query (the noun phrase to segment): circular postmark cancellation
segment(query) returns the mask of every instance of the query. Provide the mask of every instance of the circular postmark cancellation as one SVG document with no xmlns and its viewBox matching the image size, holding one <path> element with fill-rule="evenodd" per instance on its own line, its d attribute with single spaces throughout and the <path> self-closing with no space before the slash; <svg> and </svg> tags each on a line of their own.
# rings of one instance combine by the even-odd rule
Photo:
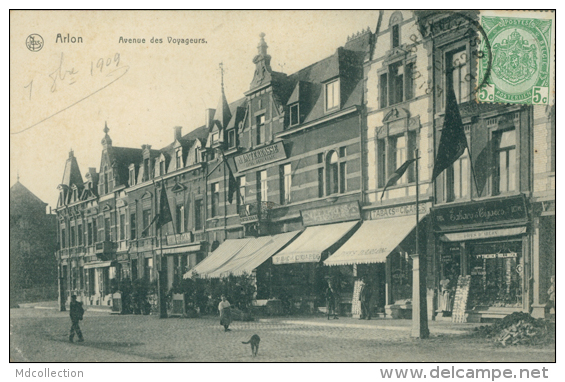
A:
<svg viewBox="0 0 565 382">
<path fill-rule="evenodd" d="M 38 34 L 30 34 L 26 39 L 26 47 L 32 52 L 37 52 L 41 50 L 43 48 L 44 42 L 43 38 Z"/>
<path fill-rule="evenodd" d="M 552 20 L 548 19 L 523 18 L 488 16 L 481 16 L 481 24 L 486 33 L 491 45 L 490 57 L 484 57 L 479 60 L 479 82 L 483 85 L 479 88 L 478 97 L 479 102 L 526 104 L 549 104 L 551 74 L 551 42 Z M 486 70 L 487 59 L 492 60 L 492 67 L 488 74 Z"/>
</svg>

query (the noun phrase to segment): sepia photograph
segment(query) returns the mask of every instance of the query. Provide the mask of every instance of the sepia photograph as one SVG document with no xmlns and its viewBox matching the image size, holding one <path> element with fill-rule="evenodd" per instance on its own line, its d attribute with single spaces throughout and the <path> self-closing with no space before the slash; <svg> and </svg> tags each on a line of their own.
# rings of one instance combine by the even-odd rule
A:
<svg viewBox="0 0 565 382">
<path fill-rule="evenodd" d="M 555 10 L 317 10 L 113 11 L 11 10 L 9 32 L 9 197 L 9 361 L 17 377 L 85 377 L 77 363 L 241 363 L 350 363 L 434 363 L 417 369 L 374 368 L 372 378 L 557 378 L 546 373 L 556 360 L 556 206 Z M 492 370 L 467 364 L 448 368 L 440 363 L 488 363 L 509 363 Z"/>
</svg>

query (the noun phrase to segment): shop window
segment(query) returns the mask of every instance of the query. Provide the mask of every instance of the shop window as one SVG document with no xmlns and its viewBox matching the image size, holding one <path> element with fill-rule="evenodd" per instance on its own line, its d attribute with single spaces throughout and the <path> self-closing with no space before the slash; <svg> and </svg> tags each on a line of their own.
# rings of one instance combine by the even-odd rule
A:
<svg viewBox="0 0 565 382">
<path fill-rule="evenodd" d="M 289 120 L 290 122 L 290 126 L 294 126 L 299 124 L 300 123 L 299 116 L 299 104 L 297 103 L 298 104 L 291 105 L 289 109 L 290 116 Z"/>
<path fill-rule="evenodd" d="M 220 199 L 219 186 L 219 182 L 211 184 L 211 217 L 215 217 L 218 216 L 219 212 L 219 203 Z"/>
<path fill-rule="evenodd" d="M 402 251 L 398 252 L 393 252 L 390 256 L 392 275 L 392 298 L 393 302 L 412 298 L 412 259 L 407 252 Z"/>
<path fill-rule="evenodd" d="M 494 137 L 495 145 L 495 157 L 496 169 L 494 185 L 494 194 L 501 194 L 514 191 L 516 190 L 516 129 L 501 132 L 497 132 Z"/>
<path fill-rule="evenodd" d="M 446 53 L 446 69 L 447 67 L 446 89 L 453 88 L 456 98 L 458 103 L 466 102 L 470 100 L 471 81 L 470 80 L 470 61 L 467 54 L 466 47 L 462 47 Z"/>
<path fill-rule="evenodd" d="M 194 210 L 195 220 L 195 225 L 194 223 L 195 230 L 202 230 L 203 226 L 203 213 L 202 215 L 203 209 L 203 203 L 202 199 L 197 199 L 199 200 L 195 200 Z"/>
<path fill-rule="evenodd" d="M 340 103 L 340 85 L 339 80 L 336 80 L 326 84 L 325 89 L 326 111 L 339 107 Z"/>
<path fill-rule="evenodd" d="M 471 285 L 469 293 L 469 306 L 473 308 L 488 307 L 522 307 L 522 284 L 523 268 L 521 252 L 521 241 L 477 244 L 470 246 L 469 264 L 471 279 Z"/>
<path fill-rule="evenodd" d="M 263 114 L 256 117 L 256 144 L 259 145 L 263 143 L 264 143 L 265 139 L 265 130 L 264 132 L 265 126 L 265 115 Z"/>
<path fill-rule="evenodd" d="M 137 238 L 136 233 L 137 235 L 136 228 L 136 215 L 135 213 L 131 213 L 130 216 L 130 238 L 131 240 L 135 240 Z"/>
<path fill-rule="evenodd" d="M 290 203 L 291 199 L 292 176 L 291 169 L 291 163 L 280 166 L 280 194 L 281 198 L 280 203 L 282 205 Z"/>
</svg>

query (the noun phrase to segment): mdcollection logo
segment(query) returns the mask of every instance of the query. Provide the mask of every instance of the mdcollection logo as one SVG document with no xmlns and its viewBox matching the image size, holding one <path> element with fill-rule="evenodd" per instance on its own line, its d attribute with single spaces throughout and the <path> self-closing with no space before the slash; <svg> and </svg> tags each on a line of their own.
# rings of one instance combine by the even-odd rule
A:
<svg viewBox="0 0 565 382">
<path fill-rule="evenodd" d="M 38 34 L 31 34 L 27 37 L 26 42 L 26 46 L 29 50 L 33 52 L 37 52 L 41 50 L 44 44 L 44 41 L 42 37 Z"/>
</svg>

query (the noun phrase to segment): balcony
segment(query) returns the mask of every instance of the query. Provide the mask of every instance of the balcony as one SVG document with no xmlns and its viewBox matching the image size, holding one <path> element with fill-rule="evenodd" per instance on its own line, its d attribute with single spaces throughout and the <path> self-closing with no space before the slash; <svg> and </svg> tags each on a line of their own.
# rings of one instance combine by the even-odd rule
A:
<svg viewBox="0 0 565 382">
<path fill-rule="evenodd" d="M 276 204 L 272 202 L 255 202 L 253 203 L 249 203 L 238 206 L 238 213 L 240 217 L 241 224 L 254 223 L 254 222 L 267 221 L 270 219 L 270 211 Z"/>
<path fill-rule="evenodd" d="M 97 242 L 95 245 L 95 252 L 97 256 L 102 255 L 108 255 L 114 253 L 117 247 L 117 243 L 116 243 L 109 241 L 105 241 L 101 242 Z"/>
</svg>

